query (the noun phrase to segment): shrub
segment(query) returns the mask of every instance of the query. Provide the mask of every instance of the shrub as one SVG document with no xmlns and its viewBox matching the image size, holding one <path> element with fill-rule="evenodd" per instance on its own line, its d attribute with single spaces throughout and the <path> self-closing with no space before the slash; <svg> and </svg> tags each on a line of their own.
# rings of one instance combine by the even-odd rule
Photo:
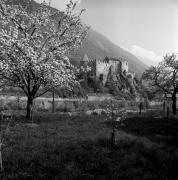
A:
<svg viewBox="0 0 178 180">
<path fill-rule="evenodd" d="M 65 107 L 64 112 L 74 112 L 75 111 L 75 107 L 73 103 L 74 102 L 68 101 L 65 102 Z"/>
</svg>

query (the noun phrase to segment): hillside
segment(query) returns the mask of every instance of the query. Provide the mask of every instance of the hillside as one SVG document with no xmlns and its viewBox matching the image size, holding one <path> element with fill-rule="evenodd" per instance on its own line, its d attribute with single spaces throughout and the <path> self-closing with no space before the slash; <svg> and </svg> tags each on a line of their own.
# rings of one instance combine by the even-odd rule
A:
<svg viewBox="0 0 178 180">
<path fill-rule="evenodd" d="M 143 63 L 136 57 L 132 54 L 125 50 L 114 44 L 103 35 L 91 29 L 90 30 L 87 37 L 83 43 L 82 47 L 78 50 L 76 52 L 70 53 L 70 57 L 71 61 L 75 64 L 78 64 L 80 60 L 84 57 L 86 53 L 89 58 L 96 59 L 103 59 L 107 56 L 113 58 L 120 58 L 129 62 L 129 71 L 134 72 L 139 75 L 141 75 L 143 71 L 148 67 Z M 9 3 L 18 4 L 20 4 L 24 6 L 28 6 L 28 11 L 33 11 L 39 7 L 39 4 L 33 0 L 32 1 L 26 0 L 8 0 Z M 54 7 L 53 10 L 55 11 Z"/>
<path fill-rule="evenodd" d="M 120 58 L 129 62 L 129 71 L 134 72 L 139 75 L 147 68 L 147 65 L 146 65 L 139 60 L 139 59 L 129 52 L 125 50 L 114 44 L 103 35 L 91 29 L 88 34 L 87 37 L 83 43 L 82 47 L 80 49 L 73 53 L 71 53 L 71 59 L 76 63 L 77 63 L 83 58 L 86 53 L 88 57 L 92 59 L 104 59 L 106 56 L 116 58 Z"/>
</svg>

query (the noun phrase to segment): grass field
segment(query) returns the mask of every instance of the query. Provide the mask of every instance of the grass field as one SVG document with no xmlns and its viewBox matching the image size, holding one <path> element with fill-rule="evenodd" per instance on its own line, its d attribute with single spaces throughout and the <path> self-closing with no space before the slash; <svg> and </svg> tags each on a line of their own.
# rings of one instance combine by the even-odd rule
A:
<svg viewBox="0 0 178 180">
<path fill-rule="evenodd" d="M 118 130 L 116 134 L 116 144 L 114 148 L 110 147 L 110 140 L 111 128 L 102 120 L 106 117 L 96 115 L 86 116 L 88 115 L 75 116 L 52 114 L 42 114 L 35 118 L 35 126 L 31 126 L 28 122 L 23 121 L 22 117 L 16 119 L 6 136 L 3 148 L 3 157 L 4 173 L 1 179 L 32 180 L 55 180 L 70 179 L 83 180 L 94 179 L 98 180 L 121 179 L 129 180 L 130 179 L 141 180 L 145 179 L 176 180 L 178 176 L 177 168 L 178 166 L 178 150 L 177 146 L 178 122 L 175 120 L 170 120 L 156 119 L 144 117 L 132 117 L 127 119 L 124 128 Z M 170 137 L 171 141 L 167 141 Z"/>
</svg>

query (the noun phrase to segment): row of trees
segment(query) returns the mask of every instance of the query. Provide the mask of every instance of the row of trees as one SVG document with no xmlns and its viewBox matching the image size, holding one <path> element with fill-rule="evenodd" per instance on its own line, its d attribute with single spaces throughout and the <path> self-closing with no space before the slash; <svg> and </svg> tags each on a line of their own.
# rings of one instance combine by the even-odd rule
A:
<svg viewBox="0 0 178 180">
<path fill-rule="evenodd" d="M 24 6 L 23 2 L 19 4 L 9 0 L 0 0 L 0 79 L 1 86 L 11 86 L 21 88 L 27 97 L 27 118 L 30 119 L 34 99 L 44 94 L 54 87 L 65 87 L 70 89 L 77 83 L 78 83 L 75 77 L 74 68 L 67 57 L 69 52 L 78 48 L 86 36 L 87 32 L 89 28 L 81 23 L 81 17 L 83 10 L 78 14 L 75 13 L 76 4 L 71 1 L 67 6 L 65 12 L 52 9 L 45 1 L 41 4 L 34 8 L 30 8 L 31 4 L 31 0 L 28 1 L 28 5 Z"/>
<path fill-rule="evenodd" d="M 175 54 L 167 54 L 163 59 L 157 66 L 153 66 L 151 67 L 143 73 L 142 79 L 146 81 L 147 87 L 151 89 L 152 93 L 159 92 L 163 93 L 166 97 L 168 93 L 169 94 L 172 96 L 172 111 L 175 116 L 176 112 L 176 102 L 177 100 L 176 95 L 178 92 L 178 60 Z"/>
</svg>

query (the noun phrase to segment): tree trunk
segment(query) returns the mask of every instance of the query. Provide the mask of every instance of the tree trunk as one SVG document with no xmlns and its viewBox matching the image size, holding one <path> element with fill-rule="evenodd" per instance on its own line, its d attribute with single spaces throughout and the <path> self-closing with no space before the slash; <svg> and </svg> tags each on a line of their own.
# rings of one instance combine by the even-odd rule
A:
<svg viewBox="0 0 178 180">
<path fill-rule="evenodd" d="M 55 111 L 55 107 L 54 96 L 55 93 L 54 92 L 54 86 L 53 89 L 53 95 L 52 108 L 52 113 L 56 112 Z"/>
<path fill-rule="evenodd" d="M 114 148 L 115 144 L 115 125 L 113 121 L 113 124 L 111 136 L 111 148 Z"/>
<path fill-rule="evenodd" d="M 173 92 L 172 97 L 172 111 L 175 116 L 176 114 L 176 103 L 177 99 L 176 96 L 176 92 Z"/>
<path fill-rule="evenodd" d="M 31 96 L 28 96 L 27 103 L 26 116 L 27 119 L 30 120 L 31 120 L 32 114 L 33 100 L 35 99 Z"/>
</svg>

